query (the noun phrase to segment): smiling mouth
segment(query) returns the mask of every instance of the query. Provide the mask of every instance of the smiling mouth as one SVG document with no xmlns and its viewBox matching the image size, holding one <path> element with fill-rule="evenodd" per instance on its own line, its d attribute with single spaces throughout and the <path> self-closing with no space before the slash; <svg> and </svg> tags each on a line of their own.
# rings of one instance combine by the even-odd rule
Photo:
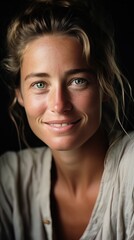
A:
<svg viewBox="0 0 134 240">
<path fill-rule="evenodd" d="M 45 123 L 48 125 L 56 128 L 60 128 L 65 127 L 71 125 L 78 124 L 76 123 L 80 122 L 80 118 L 79 120 L 73 122 L 69 122 L 57 123 L 52 123 L 54 122 L 50 123 Z"/>
</svg>

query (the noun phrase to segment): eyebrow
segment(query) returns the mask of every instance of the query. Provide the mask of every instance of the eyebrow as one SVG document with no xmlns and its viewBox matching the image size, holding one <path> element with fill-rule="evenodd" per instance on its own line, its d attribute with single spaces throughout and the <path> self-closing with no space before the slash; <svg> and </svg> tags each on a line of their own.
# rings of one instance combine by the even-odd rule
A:
<svg viewBox="0 0 134 240">
<path fill-rule="evenodd" d="M 67 76 L 71 75 L 86 72 L 84 73 L 88 73 L 94 75 L 95 75 L 95 72 L 93 68 L 80 68 L 78 69 L 72 69 L 65 72 L 66 77 Z M 35 72 L 31 73 L 26 76 L 24 80 L 26 80 L 30 78 L 34 78 L 39 77 L 43 78 L 44 77 L 50 77 L 50 76 L 49 74 L 44 72 L 41 72 L 37 73 L 39 72 L 35 73 L 33 73 Z"/>
<path fill-rule="evenodd" d="M 26 76 L 24 80 L 26 81 L 27 79 L 31 78 L 42 77 L 40 78 L 45 77 L 49 77 L 49 74 L 45 73 L 46 72 L 43 72 L 39 73 L 31 73 Z"/>
</svg>

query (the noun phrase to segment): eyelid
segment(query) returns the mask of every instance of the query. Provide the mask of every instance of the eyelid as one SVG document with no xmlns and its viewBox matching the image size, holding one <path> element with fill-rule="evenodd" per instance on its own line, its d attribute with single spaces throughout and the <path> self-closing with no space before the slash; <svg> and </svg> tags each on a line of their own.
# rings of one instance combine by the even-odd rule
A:
<svg viewBox="0 0 134 240">
<path fill-rule="evenodd" d="M 75 77 L 73 78 L 69 81 L 68 86 L 71 90 L 71 88 L 74 89 L 82 89 L 87 88 L 90 84 L 90 80 L 88 78 L 80 77 Z M 81 82 L 75 83 L 76 80 L 81 81 L 81 80 L 84 82 Z"/>
<path fill-rule="evenodd" d="M 81 84 L 89 82 L 89 80 L 85 78 L 77 78 L 75 79 L 74 80 L 74 81 L 77 80 L 81 81 Z"/>
<path fill-rule="evenodd" d="M 47 82 L 43 80 L 37 80 L 33 82 L 32 81 L 31 86 L 34 86 L 40 83 L 42 84 L 46 84 L 47 86 Z"/>
<path fill-rule="evenodd" d="M 69 83 L 73 83 L 74 81 L 79 80 L 83 81 L 83 85 L 85 83 L 87 83 L 91 81 L 87 78 L 83 77 L 75 77 L 71 79 Z"/>
</svg>

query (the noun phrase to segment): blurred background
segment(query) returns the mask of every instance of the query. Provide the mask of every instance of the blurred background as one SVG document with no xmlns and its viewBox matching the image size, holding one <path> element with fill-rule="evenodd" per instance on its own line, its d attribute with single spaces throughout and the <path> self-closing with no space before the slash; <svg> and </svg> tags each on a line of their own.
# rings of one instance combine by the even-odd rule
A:
<svg viewBox="0 0 134 240">
<path fill-rule="evenodd" d="M 134 60 L 133 62 L 134 54 L 134 44 L 133 40 L 134 32 L 134 25 L 133 27 L 134 19 L 134 15 L 132 11 L 132 4 L 130 0 L 116 0 L 115 2 L 112 0 L 98 0 L 98 4 L 103 4 L 105 9 L 106 9 L 108 14 L 110 14 L 114 25 L 115 37 L 115 42 L 121 68 L 123 72 L 129 80 L 134 90 Z M 15 127 L 13 123 L 12 123 L 8 114 L 8 109 L 9 97 L 7 89 L 3 81 L 5 77 L 4 73 L 0 69 L 0 155 L 6 151 L 11 150 L 18 150 L 19 148 L 18 140 Z M 6 0 L 1 4 L 0 11 L 0 62 L 5 55 L 5 40 L 7 27 L 9 23 L 16 13 L 20 10 L 27 0 L 17 0 L 19 1 L 11 0 Z M 33 135 L 28 128 L 27 133 L 29 137 L 29 141 L 32 146 L 39 146 L 43 144 Z M 133 122 L 134 117 L 133 115 L 134 111 L 130 110 L 130 118 Z"/>
</svg>

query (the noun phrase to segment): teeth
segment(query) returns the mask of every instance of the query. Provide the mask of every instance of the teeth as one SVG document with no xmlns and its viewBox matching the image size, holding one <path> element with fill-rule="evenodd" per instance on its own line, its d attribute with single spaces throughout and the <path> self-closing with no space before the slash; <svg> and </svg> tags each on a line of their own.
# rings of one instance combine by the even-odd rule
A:
<svg viewBox="0 0 134 240">
<path fill-rule="evenodd" d="M 65 123 L 59 124 L 61 123 L 56 124 L 53 123 L 49 125 L 52 126 L 59 128 L 57 127 L 64 127 L 69 125 L 69 123 Z"/>
<path fill-rule="evenodd" d="M 62 126 L 63 127 L 69 125 L 69 123 L 65 123 L 61 124 Z"/>
</svg>

